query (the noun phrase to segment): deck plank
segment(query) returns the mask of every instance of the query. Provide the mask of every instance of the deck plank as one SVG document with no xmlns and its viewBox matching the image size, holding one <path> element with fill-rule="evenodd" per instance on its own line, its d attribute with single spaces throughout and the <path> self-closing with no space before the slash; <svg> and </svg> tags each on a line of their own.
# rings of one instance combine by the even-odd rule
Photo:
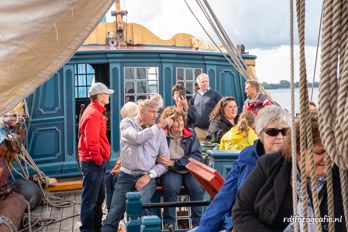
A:
<svg viewBox="0 0 348 232">
<path fill-rule="evenodd" d="M 42 213 L 41 211 L 42 218 L 50 218 L 51 213 L 52 209 L 53 208 L 47 205 L 43 205 L 45 206 L 42 206 Z M 44 227 L 42 231 L 42 232 L 46 232 L 47 231 L 47 227 Z"/>
<path fill-rule="evenodd" d="M 74 216 L 73 223 L 73 232 L 78 232 L 80 231 L 79 228 L 81 224 L 80 220 L 80 215 L 81 204 L 75 204 L 74 209 L 74 215 L 76 215 L 78 214 L 79 216 L 75 217 Z M 81 201 L 82 190 L 77 190 L 75 196 L 75 201 L 80 203 Z"/>
<path fill-rule="evenodd" d="M 60 224 L 60 231 L 65 232 L 69 232 L 73 231 L 74 224 L 74 220 L 72 216 L 74 215 L 74 205 L 70 207 L 63 208 L 62 217 L 61 219 L 69 218 L 65 220 L 63 220 Z M 74 201 L 75 199 L 75 195 L 76 191 L 68 191 L 65 193 L 65 197 L 64 200 L 70 201 Z"/>
<path fill-rule="evenodd" d="M 56 208 L 45 205 L 40 206 L 35 209 L 32 213 L 43 218 L 51 218 L 56 220 L 60 220 L 74 215 L 78 215 L 77 216 L 58 222 L 48 226 L 44 227 L 41 231 L 46 232 L 56 232 L 60 231 L 65 232 L 79 232 L 80 220 L 79 213 L 80 215 L 80 205 L 82 190 L 72 190 L 74 191 L 69 191 L 55 192 L 54 195 L 61 197 L 65 200 L 71 201 L 75 200 L 76 204 L 70 207 L 62 208 Z M 33 229 L 37 229 L 39 227 L 33 227 Z"/>
<path fill-rule="evenodd" d="M 52 207 L 50 217 L 51 218 L 56 220 L 60 220 L 62 217 L 63 208 L 58 208 Z M 56 222 L 58 223 L 54 223 L 48 226 L 47 229 L 48 232 L 53 232 L 58 231 L 60 230 L 60 226 L 61 222 Z M 65 193 L 66 192 L 56 192 L 55 195 L 64 199 Z"/>
</svg>

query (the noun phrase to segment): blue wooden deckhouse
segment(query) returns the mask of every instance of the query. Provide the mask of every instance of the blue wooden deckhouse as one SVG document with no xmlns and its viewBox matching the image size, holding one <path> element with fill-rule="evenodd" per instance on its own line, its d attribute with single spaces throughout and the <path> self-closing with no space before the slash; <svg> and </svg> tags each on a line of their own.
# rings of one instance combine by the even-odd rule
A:
<svg viewBox="0 0 348 232">
<path fill-rule="evenodd" d="M 166 105 L 172 105 L 171 88 L 176 82 L 180 82 L 186 87 L 188 96 L 193 95 L 195 78 L 199 73 L 204 72 L 209 75 L 211 87 L 225 96 L 235 96 L 240 112 L 244 99 L 244 86 L 245 78 L 238 73 L 223 56 L 219 51 L 204 49 L 205 44 L 195 44 L 194 38 L 187 34 L 178 34 L 168 41 L 161 40 L 145 28 L 137 24 L 127 24 L 128 35 L 123 39 L 125 46 L 117 46 L 118 42 L 111 32 L 116 26 L 111 23 L 100 23 L 94 31 L 71 59 L 45 83 L 38 88 L 27 100 L 31 120 L 28 125 L 29 153 L 38 165 L 47 175 L 57 177 L 66 177 L 80 175 L 77 158 L 78 121 L 81 104 L 89 104 L 88 90 L 93 81 L 102 82 L 116 91 L 112 96 L 107 114 L 109 118 L 108 135 L 111 143 L 112 151 L 110 166 L 112 166 L 119 155 L 120 148 L 119 144 L 120 138 L 119 133 L 120 109 L 126 101 L 146 98 L 155 93 L 162 95 Z M 252 69 L 256 57 L 248 54 L 241 54 L 247 65 Z"/>
</svg>

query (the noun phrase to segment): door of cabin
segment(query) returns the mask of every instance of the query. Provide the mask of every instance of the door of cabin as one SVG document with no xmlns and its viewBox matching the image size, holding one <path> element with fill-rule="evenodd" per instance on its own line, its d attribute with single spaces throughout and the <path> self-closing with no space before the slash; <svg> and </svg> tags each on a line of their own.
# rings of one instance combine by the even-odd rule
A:
<svg viewBox="0 0 348 232">
<path fill-rule="evenodd" d="M 32 95 L 27 98 L 28 106 L 30 114 L 30 120 L 28 124 L 28 129 L 29 153 L 42 171 L 49 176 L 60 177 L 77 176 L 82 175 L 78 165 L 77 152 L 78 130 L 79 115 L 82 104 L 89 105 L 88 90 L 93 81 L 102 82 L 109 86 L 109 64 L 67 64 L 55 74 L 55 75 L 37 89 Z M 108 135 L 110 138 L 110 126 L 108 126 L 109 130 Z"/>
</svg>

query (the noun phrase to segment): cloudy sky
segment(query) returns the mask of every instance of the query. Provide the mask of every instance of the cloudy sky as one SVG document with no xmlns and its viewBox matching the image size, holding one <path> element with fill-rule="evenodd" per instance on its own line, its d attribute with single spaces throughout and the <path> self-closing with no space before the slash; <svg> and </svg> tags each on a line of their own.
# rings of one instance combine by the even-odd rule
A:
<svg viewBox="0 0 348 232">
<path fill-rule="evenodd" d="M 277 83 L 282 79 L 290 80 L 289 57 L 289 0 L 209 0 L 209 2 L 234 44 L 239 44 L 243 43 L 249 53 L 257 56 L 256 71 L 261 82 Z M 128 11 L 127 21 L 139 23 L 146 27 L 163 39 L 169 39 L 177 33 L 189 33 L 202 40 L 209 41 L 209 39 L 190 12 L 186 5 L 184 0 L 121 0 L 122 8 Z M 306 0 L 306 47 L 308 78 L 312 79 L 313 75 L 315 57 L 320 17 L 321 1 L 317 0 Z M 214 34 L 198 8 L 194 0 L 187 0 L 187 1 L 212 36 Z M 295 47 L 295 62 L 298 62 L 298 49 Z M 295 80 L 298 80 L 297 71 L 295 74 Z M 319 79 L 318 73 L 316 79 Z"/>
</svg>

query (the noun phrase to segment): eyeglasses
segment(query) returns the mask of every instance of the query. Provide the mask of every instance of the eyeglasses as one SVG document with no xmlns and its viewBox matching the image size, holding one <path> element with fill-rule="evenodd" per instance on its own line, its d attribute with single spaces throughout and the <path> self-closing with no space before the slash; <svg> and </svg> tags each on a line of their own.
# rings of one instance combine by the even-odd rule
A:
<svg viewBox="0 0 348 232">
<path fill-rule="evenodd" d="M 281 136 L 286 136 L 287 132 L 289 128 L 284 128 L 280 129 L 274 128 L 267 128 L 263 130 L 267 135 L 274 137 L 276 136 L 280 133 L 283 135 Z"/>
</svg>

